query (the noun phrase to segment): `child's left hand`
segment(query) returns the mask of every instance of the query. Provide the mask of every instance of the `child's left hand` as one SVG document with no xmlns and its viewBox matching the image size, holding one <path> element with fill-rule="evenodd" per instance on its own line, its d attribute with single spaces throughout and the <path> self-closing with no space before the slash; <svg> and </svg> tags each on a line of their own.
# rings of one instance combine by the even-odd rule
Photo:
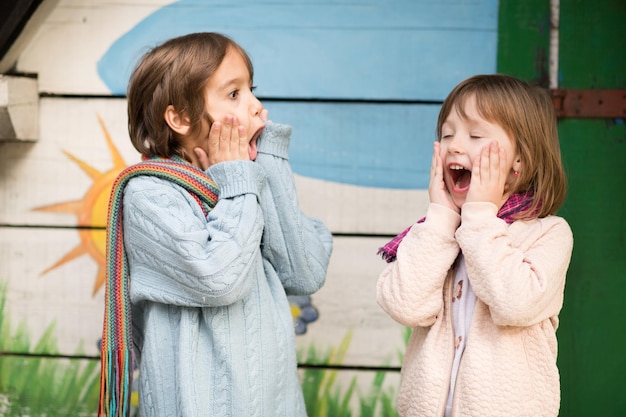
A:
<svg viewBox="0 0 626 417">
<path fill-rule="evenodd" d="M 466 198 L 466 202 L 493 202 L 499 209 L 502 205 L 505 185 L 508 173 L 510 169 L 507 165 L 506 154 L 505 150 L 499 146 L 497 142 L 492 142 L 481 149 L 480 155 L 475 159 L 472 169 L 472 175 L 469 189 Z"/>
</svg>

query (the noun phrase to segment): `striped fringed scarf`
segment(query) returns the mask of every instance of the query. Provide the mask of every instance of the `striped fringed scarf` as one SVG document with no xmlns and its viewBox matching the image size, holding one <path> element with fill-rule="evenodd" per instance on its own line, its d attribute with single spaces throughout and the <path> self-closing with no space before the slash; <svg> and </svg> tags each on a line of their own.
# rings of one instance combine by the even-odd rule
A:
<svg viewBox="0 0 626 417">
<path fill-rule="evenodd" d="M 508 224 L 515 222 L 515 215 L 528 209 L 531 205 L 533 201 L 533 192 L 527 192 L 523 194 L 512 194 L 498 211 L 497 216 L 502 219 Z M 402 240 L 413 226 L 410 226 L 378 250 L 377 254 L 381 255 L 384 260 L 389 263 L 395 261 L 397 253 L 397 250 Z M 540 210 L 539 205 L 530 216 L 532 217 Z M 417 223 L 424 222 L 425 218 L 423 216 Z"/>
<path fill-rule="evenodd" d="M 125 186 L 131 178 L 144 175 L 159 177 L 174 182 L 184 188 L 199 202 L 206 216 L 217 202 L 219 191 L 218 187 L 203 171 L 177 157 L 174 159 L 163 159 L 157 158 L 147 159 L 122 171 L 114 183 L 111 192 L 108 211 L 106 249 L 107 271 L 104 319 L 101 352 L 101 379 L 99 417 L 127 417 L 130 411 L 130 399 L 134 361 L 129 286 L 128 267 L 123 244 L 122 221 L 122 199 Z"/>
</svg>

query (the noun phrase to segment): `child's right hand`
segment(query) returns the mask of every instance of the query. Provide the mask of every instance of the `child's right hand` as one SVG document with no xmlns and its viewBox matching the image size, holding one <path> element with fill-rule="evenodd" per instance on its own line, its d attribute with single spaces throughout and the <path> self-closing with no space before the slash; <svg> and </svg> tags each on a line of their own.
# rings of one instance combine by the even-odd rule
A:
<svg viewBox="0 0 626 417">
<path fill-rule="evenodd" d="M 443 179 L 443 162 L 440 153 L 440 143 L 436 141 L 433 147 L 433 154 L 430 173 L 430 180 L 428 192 L 429 192 L 429 199 L 431 203 L 439 204 L 445 206 L 458 213 L 460 213 L 460 209 L 455 205 Z"/>
<path fill-rule="evenodd" d="M 239 124 L 238 119 L 232 115 L 226 115 L 222 121 L 217 121 L 212 124 L 207 142 L 207 148 L 198 147 L 194 148 L 195 155 L 201 168 L 205 171 L 209 167 L 220 162 L 236 160 L 248 160 L 250 159 L 248 150 L 249 146 L 245 127 Z"/>
</svg>

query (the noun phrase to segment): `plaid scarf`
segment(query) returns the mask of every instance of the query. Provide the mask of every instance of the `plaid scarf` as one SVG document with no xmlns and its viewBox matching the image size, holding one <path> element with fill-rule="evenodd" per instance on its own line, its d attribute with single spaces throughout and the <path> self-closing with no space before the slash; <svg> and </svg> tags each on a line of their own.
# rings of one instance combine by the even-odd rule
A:
<svg viewBox="0 0 626 417">
<path fill-rule="evenodd" d="M 122 221 L 122 199 L 125 186 L 131 178 L 143 175 L 154 176 L 171 181 L 187 190 L 200 205 L 206 216 L 217 202 L 219 190 L 217 185 L 201 170 L 179 158 L 172 159 L 150 158 L 129 167 L 122 171 L 113 184 L 109 201 L 106 243 L 107 275 L 106 280 L 105 307 L 101 352 L 101 375 L 99 417 L 127 417 L 130 412 L 130 396 L 132 384 L 132 374 L 134 365 L 131 308 L 130 304 L 128 266 L 123 244 Z"/>
<path fill-rule="evenodd" d="M 532 192 L 527 192 L 523 194 L 512 194 L 498 211 L 497 216 L 502 219 L 508 224 L 515 222 L 515 214 L 525 211 L 529 208 L 533 201 L 532 196 L 533 196 Z M 383 259 L 388 263 L 395 261 L 399 245 L 411 228 L 413 226 L 410 226 L 382 247 L 379 248 L 377 254 L 382 256 Z M 421 223 L 425 221 L 425 216 L 416 222 Z M 537 213 L 539 209 L 539 206 L 533 211 L 533 215 Z"/>
</svg>

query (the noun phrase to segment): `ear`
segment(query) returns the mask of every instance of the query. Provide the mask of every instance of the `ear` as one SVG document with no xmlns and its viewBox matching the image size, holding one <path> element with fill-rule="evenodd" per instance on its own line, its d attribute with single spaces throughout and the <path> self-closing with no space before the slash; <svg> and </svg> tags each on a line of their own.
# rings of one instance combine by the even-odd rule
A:
<svg viewBox="0 0 626 417">
<path fill-rule="evenodd" d="M 522 171 L 523 168 L 520 155 L 518 154 L 517 153 L 514 159 L 512 167 L 513 171 L 519 172 Z"/>
<path fill-rule="evenodd" d="M 173 131 L 182 136 L 185 136 L 188 132 L 190 128 L 190 122 L 188 118 L 176 111 L 176 110 L 172 105 L 168 105 L 165 111 L 164 115 L 164 119 L 168 125 Z"/>
</svg>

